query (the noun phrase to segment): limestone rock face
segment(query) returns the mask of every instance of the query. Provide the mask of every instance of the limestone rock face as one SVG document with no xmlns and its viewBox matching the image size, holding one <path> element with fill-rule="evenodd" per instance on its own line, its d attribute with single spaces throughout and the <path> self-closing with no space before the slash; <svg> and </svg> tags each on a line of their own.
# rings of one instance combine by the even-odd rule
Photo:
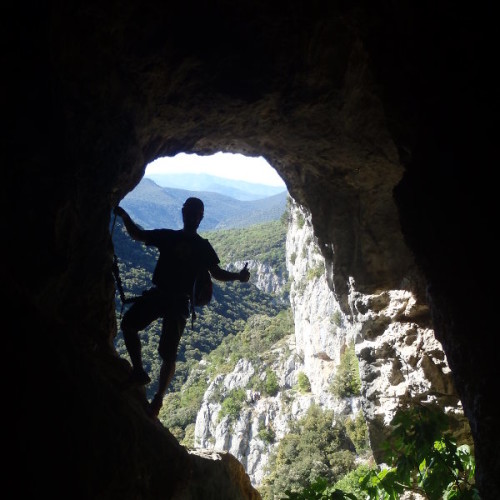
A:
<svg viewBox="0 0 500 500">
<path fill-rule="evenodd" d="M 357 291 L 352 280 L 349 300 L 351 315 L 344 315 L 326 281 L 324 259 L 320 252 L 313 230 L 310 213 L 292 200 L 287 237 L 287 264 L 290 280 L 290 299 L 294 321 L 293 335 L 283 343 L 274 346 L 269 365 L 258 368 L 262 372 L 269 368 L 279 376 L 279 393 L 274 397 L 265 396 L 248 389 L 248 383 L 257 370 L 248 360 L 240 359 L 231 373 L 214 377 L 206 393 L 196 422 L 195 443 L 197 447 L 230 452 L 244 465 L 253 485 L 260 486 L 265 475 L 265 468 L 271 451 L 286 434 L 292 422 L 301 418 L 313 402 L 325 409 L 333 409 L 336 416 L 355 418 L 362 407 L 368 427 L 373 456 L 383 462 L 382 443 L 387 436 L 387 428 L 398 407 L 411 403 L 436 403 L 456 420 L 456 434 L 466 438 L 469 431 L 442 346 L 429 326 L 430 314 L 426 304 L 419 304 L 412 292 L 404 290 L 390 290 L 372 296 Z M 343 352 L 352 341 L 359 361 L 362 389 L 360 397 L 337 398 L 333 395 L 330 386 L 338 370 Z M 233 423 L 228 417 L 220 418 L 221 402 L 234 389 L 246 389 L 247 396 L 243 410 Z M 309 393 L 303 394 L 296 389 L 300 373 L 307 375 L 311 388 Z M 274 442 L 266 445 L 259 432 L 263 428 L 273 430 Z"/>
<path fill-rule="evenodd" d="M 303 360 L 305 373 L 311 382 L 313 392 L 319 394 L 328 392 L 328 386 L 340 361 L 340 357 L 346 345 L 353 340 L 355 330 L 342 312 L 339 304 L 329 287 L 326 279 L 325 260 L 320 251 L 313 231 L 310 212 L 293 202 L 287 239 L 287 261 L 291 282 L 290 301 L 294 317 L 296 345 L 297 355 Z"/>
<path fill-rule="evenodd" d="M 442 347 L 435 337 L 433 330 L 425 327 L 426 319 L 420 312 L 419 318 L 411 318 L 418 307 L 411 293 L 401 290 L 395 290 L 376 295 L 363 295 L 356 292 L 351 293 L 355 321 L 359 326 L 359 332 L 356 338 L 356 351 L 360 364 L 363 392 L 363 407 L 369 426 L 371 447 L 377 460 L 382 460 L 382 449 L 381 444 L 386 436 L 384 429 L 390 422 L 398 406 L 412 402 L 436 403 L 447 413 L 455 417 L 460 428 L 456 433 L 463 436 L 468 433 L 460 402 L 453 384 L 449 367 Z M 419 319 L 424 321 L 424 326 L 418 323 Z"/>
<path fill-rule="evenodd" d="M 291 282 L 290 299 L 294 320 L 294 329 L 288 337 L 274 345 L 266 363 L 265 356 L 258 373 L 264 374 L 268 369 L 276 374 L 279 382 L 279 393 L 272 397 L 248 389 L 248 382 L 257 370 L 248 360 L 240 360 L 230 374 L 215 376 L 204 397 L 202 407 L 197 417 L 195 433 L 195 446 L 230 452 L 244 465 L 253 485 L 260 486 L 265 475 L 265 469 L 271 452 L 288 431 L 291 423 L 304 416 L 311 404 L 315 403 L 326 409 L 334 409 L 339 415 L 355 416 L 360 407 L 360 398 L 339 401 L 328 389 L 340 358 L 341 347 L 345 346 L 346 338 L 353 338 L 353 328 L 339 328 L 331 322 L 335 311 L 339 312 L 339 308 L 327 283 L 325 275 L 325 262 L 316 244 L 309 216 L 306 211 L 302 211 L 292 202 L 295 209 L 291 212 L 287 240 L 287 266 Z M 247 395 L 244 407 L 236 421 L 231 422 L 228 417 L 220 418 L 221 402 L 231 391 L 238 388 L 246 390 Z M 309 392 L 301 393 L 297 386 L 300 373 L 307 375 L 311 388 Z M 265 441 L 259 432 L 263 429 L 270 430 L 274 437 L 271 443 Z"/>
<path fill-rule="evenodd" d="M 144 395 L 118 389 L 129 368 L 116 359 L 111 343 L 116 332 L 111 268 L 113 251 L 109 231 L 111 209 L 141 180 L 146 164 L 160 156 L 182 152 L 205 154 L 225 151 L 265 157 L 282 176 L 292 197 L 308 210 L 325 264 L 327 281 L 344 316 L 366 313 L 351 309 L 351 290 L 384 302 L 394 289 L 413 293 L 418 305 L 427 303 L 436 336 L 443 348 L 474 437 L 479 489 L 484 500 L 499 498 L 499 441 L 495 418 L 499 352 L 491 347 L 497 331 L 489 293 L 494 231 L 485 230 L 482 222 L 492 214 L 489 169 L 496 164 L 496 80 L 494 76 L 496 18 L 488 8 L 454 2 L 422 3 L 255 1 L 251 7 L 238 1 L 129 2 L 10 3 L 7 10 L 5 78 L 6 156 L 2 187 L 4 249 L 3 284 L 8 296 L 4 311 L 16 324 L 8 329 L 8 359 L 19 375 L 9 401 L 16 401 L 8 427 L 16 430 L 11 465 L 32 472 L 33 482 L 15 480 L 17 470 L 6 471 L 18 492 L 92 498 L 167 498 L 197 479 L 190 474 L 194 460 L 143 416 Z M 434 371 L 439 359 L 417 360 L 417 370 Z M 423 324 L 413 332 L 416 343 L 427 336 Z M 371 318 L 379 324 L 388 313 L 383 307 Z M 405 369 L 395 368 L 393 388 Z M 375 339 L 385 335 L 376 327 Z"/>
<path fill-rule="evenodd" d="M 250 259 L 247 261 L 235 261 L 230 267 L 230 271 L 239 271 L 246 263 L 252 276 L 252 283 L 264 292 L 276 296 L 278 300 L 285 301 L 284 293 L 284 289 L 287 282 L 287 277 L 286 273 L 280 272 L 267 264 L 260 261 Z"/>
</svg>

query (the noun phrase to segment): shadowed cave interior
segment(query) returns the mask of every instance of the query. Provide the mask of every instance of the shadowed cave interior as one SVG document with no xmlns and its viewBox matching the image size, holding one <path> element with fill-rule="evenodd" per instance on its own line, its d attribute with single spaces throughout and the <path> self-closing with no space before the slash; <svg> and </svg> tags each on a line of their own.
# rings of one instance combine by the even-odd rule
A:
<svg viewBox="0 0 500 500">
<path fill-rule="evenodd" d="M 14 408 L 7 411 L 14 438 L 7 451 L 9 487 L 18 494 L 47 494 L 80 498 L 259 498 L 240 465 L 226 455 L 212 461 L 205 453 L 188 453 L 164 428 L 153 423 L 143 413 L 144 393 L 118 390 L 130 367 L 115 355 L 112 345 L 116 331 L 109 222 L 111 210 L 141 179 L 146 165 L 159 156 L 173 156 L 180 152 L 206 154 L 222 151 L 265 157 L 285 181 L 292 198 L 310 210 L 316 235 L 326 260 L 330 287 L 347 313 L 350 282 L 364 294 L 405 287 L 429 307 L 432 326 L 445 351 L 474 438 L 478 486 L 483 499 L 496 499 L 500 494 L 495 380 L 498 375 L 498 350 L 492 348 L 498 328 L 491 315 L 492 229 L 489 173 L 496 158 L 494 116 L 496 98 L 495 79 L 491 73 L 493 46 L 490 13 L 447 2 L 431 5 L 413 2 L 399 4 L 363 2 L 186 2 L 129 2 L 122 3 L 76 2 L 69 4 L 31 4 L 13 15 L 6 68 L 8 149 L 2 200 L 7 213 L 4 224 L 6 255 L 3 271 L 9 321 L 7 357 L 16 371 L 15 383 L 7 395 Z"/>
</svg>

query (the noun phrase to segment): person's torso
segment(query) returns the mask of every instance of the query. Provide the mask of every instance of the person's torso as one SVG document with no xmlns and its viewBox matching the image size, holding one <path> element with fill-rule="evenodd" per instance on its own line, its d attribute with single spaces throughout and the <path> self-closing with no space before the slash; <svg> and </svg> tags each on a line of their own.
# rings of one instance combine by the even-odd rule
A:
<svg viewBox="0 0 500 500">
<path fill-rule="evenodd" d="M 172 295 L 190 295 L 195 279 L 200 269 L 211 267 L 219 262 L 217 255 L 208 241 L 197 234 L 187 234 L 181 230 L 160 229 L 150 231 L 146 244 L 156 246 L 160 254 L 153 275 L 152 283 L 165 292 Z"/>
</svg>

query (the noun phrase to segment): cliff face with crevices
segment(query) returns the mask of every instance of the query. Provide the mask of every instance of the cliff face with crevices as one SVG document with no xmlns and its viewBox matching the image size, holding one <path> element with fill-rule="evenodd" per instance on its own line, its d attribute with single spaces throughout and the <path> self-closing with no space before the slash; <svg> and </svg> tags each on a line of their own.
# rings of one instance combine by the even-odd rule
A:
<svg viewBox="0 0 500 500">
<path fill-rule="evenodd" d="M 15 403 L 6 426 L 15 431 L 6 477 L 15 493 L 88 498 L 197 498 L 220 498 L 220 491 L 230 491 L 228 498 L 246 498 L 255 494 L 241 482 L 221 472 L 227 490 L 198 482 L 201 463 L 212 469 L 215 463 L 191 456 L 144 414 L 145 394 L 122 387 L 130 367 L 116 356 L 112 346 L 116 332 L 109 223 L 111 210 L 140 180 L 148 163 L 160 156 L 187 153 L 209 154 L 222 151 L 265 157 L 282 176 L 292 197 L 310 211 L 315 237 L 325 261 L 327 283 L 344 315 L 361 316 L 367 325 L 360 355 L 370 367 L 385 351 L 386 324 L 406 315 L 419 326 L 402 333 L 396 348 L 404 359 L 406 342 L 427 342 L 427 327 L 432 329 L 442 346 L 474 438 L 478 485 L 483 499 L 499 497 L 498 433 L 495 428 L 498 351 L 491 348 L 496 332 L 490 295 L 480 292 L 491 286 L 492 234 L 479 221 L 492 212 L 488 169 L 496 161 L 496 78 L 490 74 L 495 56 L 495 18 L 488 6 L 411 2 L 393 4 L 284 1 L 230 2 L 92 2 L 7 4 L 6 13 L 5 101 L 6 155 L 2 186 L 3 232 L 7 240 L 1 278 L 7 294 L 4 311 L 15 326 L 8 328 L 7 359 L 15 368 L 14 389 L 5 396 Z M 445 366 L 435 355 L 392 366 L 391 383 L 370 396 L 382 399 L 386 390 L 408 375 L 407 365 L 431 372 Z M 424 303 L 430 309 L 429 325 L 414 321 Z M 396 311 L 388 305 L 395 289 L 403 291 Z"/>
<path fill-rule="evenodd" d="M 470 433 L 443 349 L 429 325 L 430 317 L 427 305 L 418 303 L 416 297 L 408 290 L 390 290 L 377 294 L 369 295 L 358 292 L 352 282 L 350 296 L 351 314 L 343 314 L 326 280 L 325 263 L 314 235 L 310 213 L 292 201 L 287 236 L 287 265 L 290 283 L 290 301 L 294 326 L 287 337 L 274 344 L 269 351 L 260 353 L 259 362 L 241 358 L 230 373 L 217 375 L 211 379 L 196 420 L 195 447 L 231 452 L 243 465 L 256 488 L 263 484 L 270 455 L 295 422 L 304 416 L 311 405 L 315 404 L 325 410 L 333 410 L 335 419 L 353 419 L 362 410 L 367 423 L 371 450 L 376 460 L 382 461 L 382 443 L 388 434 L 388 426 L 397 408 L 410 404 L 436 404 L 453 419 L 455 435 L 461 440 L 470 441 Z M 340 367 L 342 355 L 354 342 L 359 364 L 362 390 L 360 396 L 340 397 L 334 395 L 331 387 Z M 246 391 L 246 399 L 236 419 L 221 413 L 223 400 L 238 388 Z M 255 375 L 264 381 L 269 370 L 277 374 L 279 390 L 276 395 L 266 395 L 253 389 L 250 382 Z M 304 393 L 298 389 L 299 374 L 306 375 L 311 389 Z M 263 438 L 270 433 L 274 436 L 270 443 Z M 256 275 L 253 280 L 260 283 Z"/>
</svg>

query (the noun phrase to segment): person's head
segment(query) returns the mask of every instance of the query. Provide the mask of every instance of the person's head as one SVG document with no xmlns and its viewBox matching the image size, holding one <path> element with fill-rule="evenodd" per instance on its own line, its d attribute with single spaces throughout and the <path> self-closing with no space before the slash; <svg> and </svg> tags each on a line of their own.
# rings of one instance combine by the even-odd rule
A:
<svg viewBox="0 0 500 500">
<path fill-rule="evenodd" d="M 184 202 L 182 209 L 182 214 L 183 218 L 184 228 L 190 230 L 196 230 L 204 216 L 204 204 L 199 198 L 191 197 Z"/>
</svg>

